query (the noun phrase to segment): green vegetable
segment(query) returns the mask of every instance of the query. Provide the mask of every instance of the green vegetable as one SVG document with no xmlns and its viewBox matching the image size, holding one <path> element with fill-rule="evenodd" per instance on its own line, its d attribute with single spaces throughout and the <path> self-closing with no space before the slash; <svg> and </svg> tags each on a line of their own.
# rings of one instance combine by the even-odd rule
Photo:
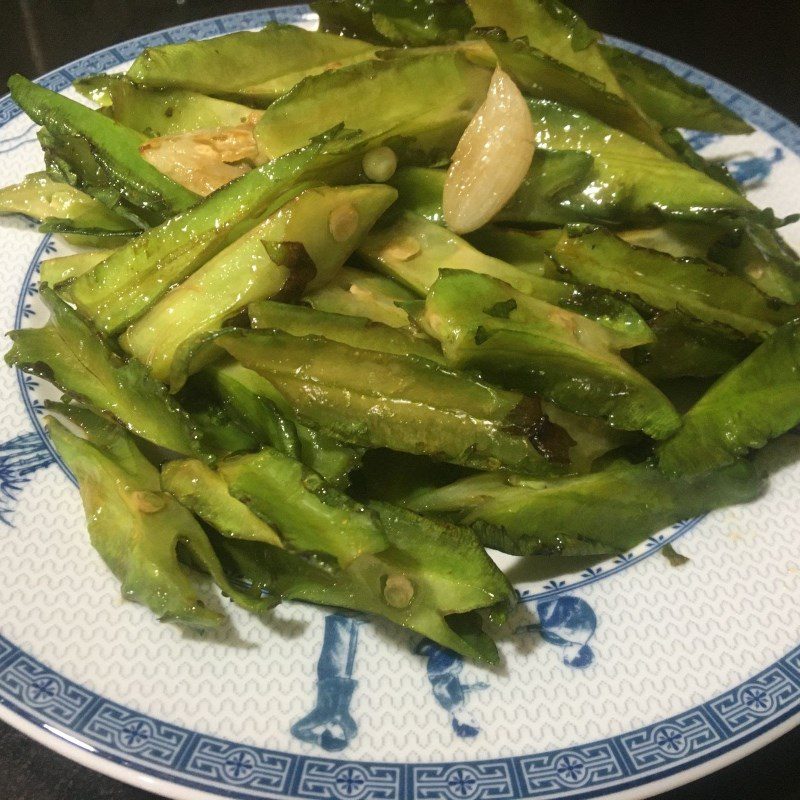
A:
<svg viewBox="0 0 800 800">
<path fill-rule="evenodd" d="M 537 150 L 529 173 L 517 192 L 494 221 L 513 224 L 561 226 L 568 223 L 585 221 L 602 223 L 652 225 L 672 219 L 727 224 L 741 224 L 742 218 L 757 222 L 761 216 L 774 225 L 767 212 L 759 212 L 739 193 L 687 165 L 669 158 L 641 141 L 581 111 L 553 101 L 533 99 L 529 102 L 536 132 Z M 433 222 L 442 223 L 441 197 L 445 174 L 439 170 L 414 168 L 399 170 L 391 181 L 400 193 L 398 207 L 421 214 Z"/>
<path fill-rule="evenodd" d="M 269 446 L 295 459 L 300 458 L 300 443 L 296 426 L 281 410 L 271 398 L 274 391 L 270 384 L 259 376 L 244 370 L 231 373 L 230 369 L 211 369 L 208 374 L 226 410 L 239 425 L 251 435 L 259 448 Z"/>
<path fill-rule="evenodd" d="M 531 273 L 562 280 L 566 277 L 557 269 L 552 254 L 562 237 L 562 229 L 527 231 L 489 225 L 468 236 L 469 243 L 484 253 Z M 558 305 L 601 323 L 616 334 L 614 345 L 622 349 L 653 342 L 654 337 L 646 322 L 633 306 L 614 295 L 588 287 L 571 285 L 571 294 L 567 297 L 553 296 Z M 543 294 L 539 298 L 547 300 Z"/>
<path fill-rule="evenodd" d="M 9 89 L 14 100 L 34 121 L 46 129 L 61 158 L 66 158 L 80 188 L 92 193 L 97 186 L 97 197 L 113 209 L 118 206 L 126 212 L 133 213 L 149 224 L 155 224 L 194 205 L 198 197 L 162 174 L 140 156 L 139 147 L 144 140 L 139 134 L 76 102 L 29 81 L 18 74 L 9 78 Z"/>
<path fill-rule="evenodd" d="M 427 456 L 414 455 L 384 448 L 379 448 L 366 451 L 359 467 L 353 474 L 349 493 L 355 498 L 363 502 L 375 500 L 401 505 L 412 493 L 425 489 L 436 488 L 476 473 L 473 469 L 434 460 Z"/>
<path fill-rule="evenodd" d="M 633 246 L 664 252 L 677 258 L 707 259 L 711 247 L 718 239 L 721 233 L 720 229 L 713 226 L 688 222 L 669 222 L 657 227 L 619 231 L 616 235 Z M 556 248 L 552 247 L 551 252 Z"/>
<path fill-rule="evenodd" d="M 503 219 L 530 222 L 568 222 L 572 221 L 625 222 L 655 220 L 670 218 L 710 221 L 758 214 L 757 210 L 741 195 L 685 164 L 670 159 L 629 135 L 608 126 L 581 111 L 547 100 L 529 100 L 538 146 L 545 151 L 581 153 L 592 158 L 585 180 L 581 185 L 580 162 L 569 164 L 576 187 L 566 186 L 556 194 L 550 211 L 536 208 L 536 201 L 542 194 L 535 169 L 503 212 Z"/>
<path fill-rule="evenodd" d="M 531 440 L 547 453 L 552 437 L 559 447 L 559 429 L 549 429 L 537 403 L 519 394 L 498 390 L 464 375 L 445 370 L 432 362 L 353 348 L 316 337 L 294 337 L 278 332 L 229 330 L 214 340 L 245 366 L 268 378 L 286 399 L 301 420 L 351 444 L 369 447 L 385 447 L 485 469 L 506 467 L 533 474 L 548 474 L 553 468 Z"/>
<path fill-rule="evenodd" d="M 166 295 L 128 329 L 121 339 L 122 346 L 150 369 L 154 376 L 162 380 L 168 379 L 174 358 L 198 336 L 221 327 L 251 302 L 280 295 L 293 300 L 305 291 L 325 284 L 334 276 L 371 227 L 397 196 L 393 189 L 379 184 L 349 187 L 308 189 L 211 259 Z M 284 247 L 275 249 L 275 243 L 284 243 Z"/>
<path fill-rule="evenodd" d="M 490 276 L 503 281 L 518 291 L 586 316 L 613 330 L 620 347 L 631 347 L 652 341 L 652 336 L 647 326 L 635 310 L 624 302 L 597 292 L 583 291 L 565 283 L 544 277 L 533 269 L 522 269 L 481 253 L 466 241 L 422 217 L 406 212 L 397 218 L 392 225 L 368 235 L 358 253 L 374 268 L 393 278 L 422 296 L 429 292 L 442 269 L 460 269 Z"/>
<path fill-rule="evenodd" d="M 230 572 L 284 598 L 372 612 L 426 636 L 466 656 L 494 663 L 498 655 L 489 637 L 479 636 L 477 643 L 462 634 L 460 614 L 509 604 L 511 593 L 507 581 L 478 544 L 471 531 L 444 525 L 379 502 L 364 507 L 333 491 L 309 474 L 300 483 L 298 466 L 270 451 L 252 455 L 224 462 L 221 469 L 234 497 L 242 496 L 258 514 L 280 519 L 281 534 L 288 540 L 319 545 L 312 533 L 321 520 L 324 524 L 320 537 L 328 539 L 332 530 L 341 530 L 344 538 L 352 538 L 356 532 L 371 533 L 376 545 L 382 538 L 385 547 L 379 552 L 367 552 L 339 567 L 319 557 L 304 557 L 271 548 L 260 548 L 227 539 L 217 545 Z M 290 506 L 281 500 L 287 489 L 294 503 Z"/>
<path fill-rule="evenodd" d="M 582 215 L 571 208 L 571 198 L 590 185 L 594 164 L 593 156 L 579 151 L 548 151 L 540 147 L 535 153 L 530 170 L 517 193 L 498 214 L 493 221 L 525 226 L 536 225 L 559 226 L 584 219 Z M 444 170 L 418 167 L 399 169 L 391 182 L 399 191 L 398 208 L 415 213 L 438 225 L 444 225 L 442 195 L 446 174 Z"/>
<path fill-rule="evenodd" d="M 617 235 L 631 244 L 665 252 L 677 258 L 705 259 L 721 265 L 750 283 L 766 295 L 788 304 L 800 302 L 800 258 L 776 231 L 753 220 L 745 220 L 730 228 L 686 222 L 671 222 L 657 228 L 623 231 Z"/>
<path fill-rule="evenodd" d="M 123 76 L 117 75 L 97 75 L 79 79 L 74 85 L 77 91 L 109 108 L 110 115 L 117 122 L 150 137 L 173 135 L 223 127 L 231 127 L 254 122 L 260 117 L 260 113 L 247 106 L 183 89 L 150 89 L 139 86 Z"/>
<path fill-rule="evenodd" d="M 304 78 L 332 68 L 370 58 L 375 49 L 365 43 L 321 33 L 313 33 L 291 25 L 269 24 L 259 32 L 238 32 L 210 39 L 148 48 L 136 60 L 126 74 L 135 83 L 154 88 L 179 88 L 256 105 L 265 105 L 283 94 Z"/>
<path fill-rule="evenodd" d="M 595 321 L 605 328 L 612 348 L 618 350 L 635 347 L 653 342 L 655 337 L 648 324 L 634 307 L 634 306 L 617 296 L 592 287 L 574 287 L 570 297 L 559 301 L 558 306 Z"/>
<path fill-rule="evenodd" d="M 310 5 L 320 18 L 320 28 L 330 33 L 354 37 L 379 44 L 390 44 L 420 46 L 450 42 L 462 39 L 475 22 L 468 8 L 461 2 L 454 0 L 317 0 Z"/>
<path fill-rule="evenodd" d="M 219 403 L 203 398 L 198 402 L 197 397 L 188 398 L 184 396 L 182 399 L 189 412 L 192 423 L 198 432 L 203 451 L 209 453 L 218 458 L 241 452 L 252 452 L 259 449 L 259 443 L 233 419 L 233 415 Z"/>
<path fill-rule="evenodd" d="M 150 378 L 142 365 L 135 361 L 124 361 L 113 353 L 104 341 L 46 286 L 41 287 L 41 296 L 51 311 L 51 320 L 44 328 L 13 331 L 10 335 L 14 345 L 4 358 L 8 364 L 52 382 L 70 397 L 86 403 L 119 421 L 127 430 L 165 449 L 187 455 L 196 455 L 199 449 L 196 435 L 186 415 L 167 395 L 163 386 Z"/>
<path fill-rule="evenodd" d="M 588 475 L 537 481 L 500 473 L 464 479 L 448 486 L 419 494 L 408 502 L 409 507 L 423 514 L 442 515 L 474 528 L 485 546 L 520 555 L 546 554 L 579 555 L 626 552 L 651 535 L 672 523 L 695 516 L 717 507 L 754 500 L 763 490 L 763 480 L 749 464 L 740 463 L 712 472 L 700 479 L 670 479 L 650 465 L 631 465 L 620 462 L 602 471 Z"/>
<path fill-rule="evenodd" d="M 794 304 L 800 302 L 800 257 L 780 236 L 777 232 L 755 221 L 747 220 L 740 226 L 717 240 L 709 249 L 709 257 L 739 275 L 767 295 L 786 303 Z"/>
<path fill-rule="evenodd" d="M 398 170 L 389 182 L 398 190 L 399 195 L 397 207 L 401 209 L 415 213 L 436 224 L 444 225 L 444 215 L 442 207 L 442 200 L 444 183 L 446 176 L 445 170 L 422 167 L 405 167 Z"/>
<path fill-rule="evenodd" d="M 363 317 L 318 311 L 310 308 L 268 301 L 250 304 L 248 309 L 252 327 L 257 329 L 280 330 L 298 337 L 311 335 L 318 336 L 353 347 L 404 356 L 410 355 L 441 363 L 445 361 L 437 344 L 426 337 L 418 336 Z"/>
<path fill-rule="evenodd" d="M 723 324 L 748 336 L 765 337 L 795 313 L 791 308 L 775 309 L 768 299 L 748 283 L 710 263 L 688 259 L 675 259 L 667 254 L 631 246 L 606 231 L 598 229 L 583 235 L 564 237 L 555 250 L 556 259 L 576 280 L 608 290 L 637 296 L 652 307 L 666 311 L 680 310 L 704 322 Z"/>
<path fill-rule="evenodd" d="M 245 505 L 231 496 L 226 482 L 213 470 L 198 460 L 170 461 L 161 468 L 161 485 L 183 505 L 205 522 L 224 535 L 256 542 L 260 542 L 276 547 L 284 547 L 281 539 L 273 529 Z"/>
<path fill-rule="evenodd" d="M 526 95 L 562 102 L 581 109 L 615 128 L 619 129 L 648 144 L 670 157 L 675 156 L 661 136 L 659 128 L 641 114 L 636 107 L 619 94 L 608 91 L 601 82 L 558 61 L 520 39 L 504 42 L 489 39 L 488 43 L 494 52 L 500 65 L 514 80 Z"/>
<path fill-rule="evenodd" d="M 635 245 L 661 251 L 679 258 L 702 258 L 723 266 L 757 288 L 763 294 L 789 304 L 800 302 L 800 258 L 776 231 L 755 220 L 738 220 L 732 227 L 686 222 L 671 222 L 657 228 L 620 232 L 620 237 Z"/>
<path fill-rule="evenodd" d="M 603 327 L 578 315 L 520 293 L 501 282 L 478 274 L 460 271 L 443 271 L 427 297 L 421 322 L 423 329 L 439 341 L 449 362 L 456 367 L 475 367 L 492 380 L 527 393 L 537 393 L 565 409 L 576 413 L 607 418 L 610 425 L 627 430 L 642 430 L 654 438 L 664 439 L 679 426 L 679 417 L 665 396 L 627 364 L 615 351 L 609 335 Z"/>
<path fill-rule="evenodd" d="M 484 548 L 539 557 L 538 580 L 628 551 L 662 527 L 720 506 L 754 499 L 764 484 L 748 453 L 800 421 L 800 259 L 775 231 L 795 220 L 754 206 L 724 167 L 695 153 L 681 132 L 685 126 L 723 133 L 749 133 L 749 125 L 698 88 L 646 60 L 609 46 L 560 0 L 316 0 L 322 33 L 272 23 L 262 30 L 147 49 L 124 74 L 97 75 L 75 81 L 96 111 L 15 76 L 11 94 L 38 124 L 46 171 L 0 191 L 0 212 L 39 218 L 42 230 L 91 249 L 40 264 L 40 295 L 53 314 L 44 328 L 14 331 L 7 363 L 52 382 L 63 397 L 44 406 L 71 426 L 50 420 L 53 441 L 79 482 L 92 543 L 123 584 L 123 592 L 164 618 L 202 629 L 223 618 L 202 604 L 189 568 L 207 573 L 238 605 L 259 612 L 288 599 L 378 615 L 465 657 L 496 664 L 499 654 L 482 621 L 503 624 L 514 592 Z M 493 153 L 475 112 L 488 108 L 492 70 L 500 70 L 521 89 L 534 130 L 528 172 L 490 175 Z M 451 233 L 443 214 L 445 185 L 454 228 L 464 199 L 494 194 L 494 216 L 464 238 Z"/>
<path fill-rule="evenodd" d="M 240 450 L 254 451 L 270 444 L 291 455 L 299 450 L 299 459 L 307 466 L 324 477 L 335 488 L 345 489 L 349 482 L 349 474 L 359 463 L 362 451 L 343 444 L 323 433 L 311 429 L 300 423 L 282 394 L 267 379 L 231 361 L 208 368 L 181 394 L 194 396 L 212 391 L 221 404 L 226 416 L 223 425 L 234 421 L 239 430 L 247 432 L 248 442 L 240 441 L 236 447 L 228 447 L 226 455 Z"/>
<path fill-rule="evenodd" d="M 43 222 L 46 228 L 59 227 L 63 230 L 71 230 L 104 234 L 123 240 L 140 230 L 133 222 L 115 213 L 98 200 L 67 183 L 53 180 L 47 173 L 31 173 L 21 183 L 0 189 L 0 214 L 23 214 Z"/>
<path fill-rule="evenodd" d="M 612 427 L 603 419 L 571 413 L 548 402 L 542 402 L 542 409 L 552 423 L 563 429 L 574 443 L 569 450 L 571 472 L 580 473 L 593 471 L 597 466 L 597 461 L 611 453 L 632 446 L 641 445 L 641 435 Z"/>
<path fill-rule="evenodd" d="M 338 140 L 334 137 L 318 140 L 308 147 L 256 169 L 220 189 L 190 210 L 145 233 L 68 286 L 68 295 L 82 313 L 106 333 L 116 333 L 147 311 L 170 287 L 184 279 L 205 262 L 259 223 L 305 189 L 322 182 L 322 174 L 351 159 L 351 146 L 347 140 Z"/>
<path fill-rule="evenodd" d="M 66 419 L 83 433 L 88 442 L 114 461 L 120 468 L 130 475 L 142 486 L 150 490 L 157 491 L 161 489 L 158 477 L 158 472 L 134 442 L 133 437 L 124 430 L 116 421 L 105 418 L 88 407 L 77 403 L 45 401 L 46 409 Z"/>
<path fill-rule="evenodd" d="M 623 87 L 651 117 L 667 128 L 687 128 L 725 134 L 744 134 L 753 132 L 753 128 L 736 114 L 714 99 L 705 89 L 681 78 L 666 68 L 643 57 L 622 49 L 608 45 L 601 45 L 602 52 Z"/>
<path fill-rule="evenodd" d="M 696 475 L 730 463 L 751 449 L 763 447 L 768 440 L 786 432 L 800 422 L 800 320 L 795 320 L 780 328 L 741 363 L 721 377 L 685 416 L 681 428 L 677 434 L 658 448 L 659 467 L 669 475 Z"/>
<path fill-rule="evenodd" d="M 232 496 L 245 504 L 260 517 L 276 527 L 287 544 L 299 551 L 321 552 L 334 556 L 342 566 L 347 566 L 360 556 L 384 550 L 389 545 L 380 526 L 376 525 L 372 512 L 325 483 L 321 477 L 297 461 L 269 447 L 256 454 L 235 457 L 220 463 L 219 469 Z"/>
<path fill-rule="evenodd" d="M 746 357 L 755 347 L 754 343 L 736 335 L 729 329 L 697 322 L 678 312 L 659 312 L 649 324 L 656 340 L 652 343 L 629 351 L 626 356 L 631 365 L 650 380 L 656 382 L 682 377 L 714 377 L 725 373 Z"/>
<path fill-rule="evenodd" d="M 463 269 L 490 275 L 511 284 L 520 291 L 555 301 L 569 296 L 571 290 L 567 286 L 513 266 L 478 251 L 462 238 L 416 214 L 404 212 L 389 226 L 373 231 L 359 248 L 359 254 L 370 266 L 406 286 L 420 296 L 425 296 L 437 279 L 440 269 Z"/>
<path fill-rule="evenodd" d="M 662 130 L 662 137 L 672 149 L 674 155 L 678 156 L 684 163 L 701 172 L 739 194 L 744 195 L 742 188 L 731 175 L 725 164 L 715 160 L 706 159 L 696 152 L 679 130 L 672 128 Z"/>
<path fill-rule="evenodd" d="M 222 615 L 205 607 L 184 567 L 178 561 L 177 548 L 186 548 L 193 560 L 207 570 L 226 595 L 248 610 L 262 611 L 274 605 L 274 601 L 261 599 L 258 590 L 240 591 L 228 581 L 206 535 L 190 514 L 169 495 L 159 490 L 158 472 L 151 466 L 151 473 L 129 473 L 112 455 L 71 433 L 54 419 L 49 419 L 48 429 L 58 452 L 78 480 L 87 520 L 92 545 L 121 582 L 123 597 L 144 604 L 163 621 L 172 621 L 195 628 L 214 627 L 222 621 Z"/>
<path fill-rule="evenodd" d="M 40 275 L 41 282 L 56 287 L 60 284 L 73 279 L 87 272 L 109 256 L 110 252 L 106 250 L 90 250 L 71 255 L 51 258 L 41 262 Z"/>
<path fill-rule="evenodd" d="M 590 187 L 595 163 L 593 156 L 585 152 L 566 150 L 548 150 L 539 147 L 535 153 L 528 173 L 522 182 L 518 191 L 505 207 L 495 216 L 495 221 L 524 226 L 560 226 L 578 219 L 583 212 L 580 201 L 572 208 L 575 197 Z"/>
<path fill-rule="evenodd" d="M 597 43 L 598 35 L 589 29 L 585 22 L 558 0 L 467 0 L 478 27 L 502 28 L 511 40 L 525 37 L 531 45 L 552 58 L 596 80 L 611 94 L 625 96 L 613 72 L 607 64 Z"/>
<path fill-rule="evenodd" d="M 401 57 L 384 61 L 366 61 L 306 79 L 270 106 L 256 126 L 255 135 L 262 160 L 273 159 L 305 145 L 314 137 L 343 121 L 348 128 L 360 130 L 363 138 L 375 138 L 375 145 L 394 144 L 402 162 L 430 164 L 447 159 L 476 110 L 485 98 L 490 78 L 489 71 L 472 63 L 459 52 L 445 52 L 430 55 Z M 439 100 L 435 103 L 429 102 L 433 93 Z"/>
<path fill-rule="evenodd" d="M 555 229 L 536 231 L 521 230 L 493 225 L 487 225 L 466 237 L 470 244 L 485 254 L 529 272 L 547 277 L 557 277 L 558 273 L 552 264 L 550 254 L 561 238 L 561 229 Z"/>
<path fill-rule="evenodd" d="M 401 306 L 416 299 L 415 295 L 391 279 L 345 266 L 329 284 L 306 295 L 303 300 L 313 308 L 323 312 L 360 317 L 394 328 L 405 328 L 409 326 L 408 315 Z"/>
</svg>

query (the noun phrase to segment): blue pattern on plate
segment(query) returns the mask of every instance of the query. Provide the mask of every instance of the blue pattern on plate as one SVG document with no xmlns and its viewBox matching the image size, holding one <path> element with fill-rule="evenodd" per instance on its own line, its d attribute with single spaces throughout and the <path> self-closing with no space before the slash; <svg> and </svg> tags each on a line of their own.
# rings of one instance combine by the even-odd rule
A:
<svg viewBox="0 0 800 800">
<path fill-rule="evenodd" d="M 607 741 L 519 759 L 519 766 L 524 782 L 524 796 L 536 797 L 554 795 L 560 796 L 561 792 L 604 786 L 624 778 L 628 773 L 625 765 L 611 742 Z"/>
<path fill-rule="evenodd" d="M 350 705 L 357 683 L 352 677 L 358 641 L 358 628 L 362 621 L 357 617 L 341 614 L 331 614 L 325 618 L 325 629 L 322 646 L 317 665 L 317 698 L 315 707 L 291 728 L 292 735 L 299 740 L 316 745 L 327 751 L 338 751 L 344 749 L 357 734 L 358 727 L 350 712 Z"/>
<path fill-rule="evenodd" d="M 288 789 L 291 770 L 294 766 L 294 759 L 286 755 L 278 754 L 206 737 L 195 737 L 190 743 L 189 752 L 184 769 L 186 773 L 214 784 L 230 784 L 243 788 L 279 793 L 285 793 Z"/>
<path fill-rule="evenodd" d="M 450 764 L 378 764 L 320 759 L 249 747 L 203 735 L 143 715 L 106 700 L 59 675 L 0 637 L 0 700 L 21 717 L 41 725 L 57 725 L 110 761 L 132 765 L 143 773 L 237 797 L 236 787 L 268 788 L 270 797 L 289 797 L 400 800 L 416 797 L 462 800 L 473 797 L 487 798 L 560 797 L 561 791 L 583 789 L 572 797 L 590 797 L 599 786 L 610 791 L 637 785 L 715 757 L 759 735 L 800 711 L 800 647 L 750 680 L 703 705 L 634 732 L 577 747 L 511 759 Z"/>
<path fill-rule="evenodd" d="M 0 523 L 10 527 L 12 511 L 22 488 L 38 470 L 45 468 L 54 462 L 51 451 L 38 432 L 28 432 L 0 445 Z M 27 375 L 25 385 L 31 390 L 37 387 L 37 382 Z"/>
<path fill-rule="evenodd" d="M 784 150 L 778 147 L 773 149 L 772 153 L 764 156 L 751 155 L 726 161 L 726 166 L 734 180 L 746 188 L 753 188 L 763 183 L 770 175 L 775 164 L 780 163 L 784 158 Z"/>
<path fill-rule="evenodd" d="M 512 779 L 511 765 L 508 761 L 496 760 L 454 765 L 422 765 L 412 768 L 413 797 L 427 800 L 510 800 L 518 795 L 516 786 Z"/>
<path fill-rule="evenodd" d="M 702 131 L 689 131 L 685 133 L 685 138 L 687 142 L 694 150 L 699 151 L 723 139 L 723 136 L 720 134 Z"/>
<path fill-rule="evenodd" d="M 400 765 L 337 762 L 328 760 L 309 758 L 303 760 L 298 784 L 295 790 L 296 796 L 313 800 L 328 800 L 333 797 L 342 800 L 398 800 L 402 797 L 404 770 Z"/>
<path fill-rule="evenodd" d="M 646 771 L 672 763 L 677 759 L 700 753 L 722 741 L 722 733 L 713 723 L 707 711 L 703 709 L 695 709 L 667 723 L 662 723 L 620 737 L 622 743 L 635 771 Z"/>
<path fill-rule="evenodd" d="M 428 639 L 423 639 L 414 647 L 414 652 L 427 658 L 426 671 L 435 702 L 448 712 L 451 726 L 455 735 L 461 738 L 475 738 L 480 732 L 480 728 L 467 709 L 470 693 L 487 689 L 489 684 L 482 682 L 467 685 L 460 679 L 463 668 L 463 658 L 451 650 L 435 643 Z"/>
<path fill-rule="evenodd" d="M 715 758 L 770 730 L 800 712 L 800 646 L 752 679 L 703 705 L 634 732 L 564 750 L 500 760 L 444 764 L 382 764 L 313 758 L 238 745 L 147 717 L 105 699 L 63 677 L 0 636 L 0 701 L 16 715 L 37 725 L 59 729 L 95 752 L 99 757 L 178 784 L 233 797 L 252 796 L 397 800 L 414 797 L 460 800 L 482 798 L 563 797 L 584 798 L 641 785 Z M 127 42 L 76 61 L 42 78 L 40 83 L 57 91 L 66 88 L 75 78 L 112 67 L 136 55 L 144 47 L 259 26 L 268 20 L 295 22 L 307 7 L 298 6 L 274 11 L 248 12 L 187 25 Z M 791 150 L 800 153 L 800 129 L 732 87 L 690 67 L 641 48 L 631 48 L 697 82 Z M 570 583 L 563 580 L 521 594 L 522 602 L 542 601 L 631 566 L 697 525 L 698 519 L 674 527 L 671 533 L 640 553 L 621 555 L 607 571 L 595 570 Z M 17 327 L 26 314 L 24 299 L 38 260 L 49 245 L 46 236 L 25 278 L 17 310 Z M 44 439 L 31 388 L 20 375 L 20 391 L 37 432 Z M 7 98 L 0 101 L 0 126 L 20 114 L 17 106 Z M 558 638 L 569 645 L 572 640 L 558 632 Z M 582 637 L 589 627 L 578 626 Z M 51 460 L 60 461 L 50 449 Z"/>
<path fill-rule="evenodd" d="M 584 600 L 571 596 L 562 596 L 555 599 L 539 601 L 536 606 L 540 619 L 540 631 L 543 638 L 548 642 L 562 648 L 562 657 L 565 664 L 572 667 L 582 669 L 588 667 L 595 657 L 589 643 L 594 635 L 597 625 L 597 618 L 591 606 Z"/>
<path fill-rule="evenodd" d="M 800 699 L 800 688 L 794 678 L 789 676 L 779 665 L 765 671 L 760 677 L 741 686 L 737 690 L 711 702 L 710 707 L 732 732 L 745 730 L 760 721 L 797 704 Z"/>
</svg>

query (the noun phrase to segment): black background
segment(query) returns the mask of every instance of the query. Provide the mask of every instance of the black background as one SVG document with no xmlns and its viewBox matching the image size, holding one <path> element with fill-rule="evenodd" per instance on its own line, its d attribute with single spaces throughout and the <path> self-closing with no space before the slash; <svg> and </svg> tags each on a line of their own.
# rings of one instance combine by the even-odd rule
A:
<svg viewBox="0 0 800 800">
<path fill-rule="evenodd" d="M 739 87 L 800 123 L 800 0 L 758 0 L 740 3 L 733 0 L 575 0 L 570 4 L 598 29 L 632 40 L 693 64 Z M 0 0 L 0 79 L 4 82 L 13 71 L 34 77 L 95 50 L 141 34 L 191 20 L 280 3 L 245 0 Z M 154 796 L 93 773 L 45 749 L 0 723 L 0 798 L 11 800 L 154 800 Z M 661 796 L 658 800 L 800 800 L 800 729 L 736 764 L 689 786 Z"/>
</svg>

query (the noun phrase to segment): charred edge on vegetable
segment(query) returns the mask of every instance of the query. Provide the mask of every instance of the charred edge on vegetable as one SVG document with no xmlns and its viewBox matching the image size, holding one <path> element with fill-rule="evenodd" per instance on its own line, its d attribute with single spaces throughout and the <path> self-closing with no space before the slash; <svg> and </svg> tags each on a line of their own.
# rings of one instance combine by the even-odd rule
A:
<svg viewBox="0 0 800 800">
<path fill-rule="evenodd" d="M 261 241 L 268 256 L 275 264 L 285 267 L 290 273 L 280 291 L 272 299 L 279 302 L 292 303 L 300 299 L 304 293 L 307 286 L 317 276 L 317 268 L 302 243 L 296 242 L 281 242 Z"/>
<path fill-rule="evenodd" d="M 509 319 L 510 315 L 517 307 L 517 302 L 512 298 L 503 302 L 498 302 L 489 308 L 485 309 L 484 313 L 491 317 L 503 319 Z"/>
<path fill-rule="evenodd" d="M 551 421 L 543 411 L 540 399 L 534 396 L 526 396 L 509 412 L 502 430 L 509 433 L 525 436 L 540 454 L 553 463 L 562 464 L 568 464 L 570 460 L 569 449 L 577 444 L 567 431 Z"/>
</svg>

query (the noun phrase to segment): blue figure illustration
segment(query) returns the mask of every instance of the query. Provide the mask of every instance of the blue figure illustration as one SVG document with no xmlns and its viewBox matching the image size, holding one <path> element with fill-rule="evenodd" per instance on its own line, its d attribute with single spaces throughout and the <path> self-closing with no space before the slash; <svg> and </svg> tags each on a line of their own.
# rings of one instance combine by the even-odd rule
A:
<svg viewBox="0 0 800 800">
<path fill-rule="evenodd" d="M 546 642 L 562 648 L 562 659 L 565 665 L 579 669 L 587 668 L 594 661 L 594 654 L 589 644 L 596 630 L 597 620 L 595 613 L 586 601 L 569 595 L 547 600 L 542 600 L 537 603 L 537 612 L 540 619 L 539 623 L 523 626 L 517 629 L 516 634 L 536 630 Z"/>
<path fill-rule="evenodd" d="M 317 702 L 313 710 L 291 727 L 292 735 L 305 742 L 317 745 L 328 751 L 338 751 L 344 749 L 357 734 L 357 725 L 350 713 L 349 708 L 357 683 L 352 677 L 358 640 L 358 628 L 362 621 L 357 618 L 338 614 L 326 616 L 323 643 L 317 666 Z"/>
<path fill-rule="evenodd" d="M 485 689 L 489 686 L 484 683 L 466 684 L 461 681 L 460 674 L 463 669 L 463 659 L 458 654 L 427 639 L 422 639 L 413 650 L 417 654 L 427 657 L 427 674 L 436 702 L 449 713 L 452 727 L 456 735 L 462 738 L 472 738 L 478 735 L 480 730 L 476 722 L 466 709 L 466 705 L 469 693 Z"/>
<path fill-rule="evenodd" d="M 770 175 L 774 165 L 784 160 L 784 153 L 782 148 L 776 147 L 771 155 L 766 157 L 752 156 L 730 160 L 727 164 L 728 169 L 734 179 L 741 185 L 751 187 L 764 182 Z"/>
<path fill-rule="evenodd" d="M 684 138 L 691 147 L 696 151 L 701 150 L 723 137 L 719 134 L 699 131 L 691 131 L 686 133 Z"/>
<path fill-rule="evenodd" d="M 53 455 L 38 433 L 30 432 L 16 437 L 0 446 L 0 523 L 11 526 L 10 516 L 21 488 L 30 478 L 33 473 L 54 463 Z"/>
</svg>

